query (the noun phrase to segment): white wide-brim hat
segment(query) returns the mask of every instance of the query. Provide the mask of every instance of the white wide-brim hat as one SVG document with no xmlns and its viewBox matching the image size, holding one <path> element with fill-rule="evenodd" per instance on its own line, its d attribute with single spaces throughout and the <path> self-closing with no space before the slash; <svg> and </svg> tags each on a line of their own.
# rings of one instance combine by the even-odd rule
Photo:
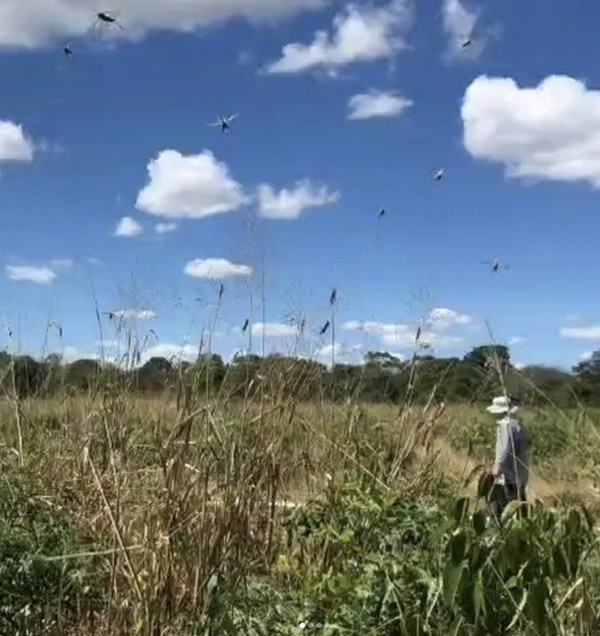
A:
<svg viewBox="0 0 600 636">
<path fill-rule="evenodd" d="M 505 396 L 499 396 L 492 399 L 492 404 L 485 409 L 490 413 L 495 414 L 499 414 L 504 413 L 513 414 L 518 411 L 518 407 L 515 405 L 511 405 L 510 400 Z"/>
</svg>

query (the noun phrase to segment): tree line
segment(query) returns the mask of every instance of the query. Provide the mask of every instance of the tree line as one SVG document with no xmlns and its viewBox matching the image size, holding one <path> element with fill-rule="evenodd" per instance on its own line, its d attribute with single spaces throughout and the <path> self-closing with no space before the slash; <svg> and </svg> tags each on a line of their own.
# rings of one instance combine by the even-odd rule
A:
<svg viewBox="0 0 600 636">
<path fill-rule="evenodd" d="M 21 396 L 49 396 L 63 391 L 88 392 L 113 384 L 143 395 L 162 394 L 166 391 L 203 390 L 213 395 L 218 392 L 225 396 L 245 398 L 259 391 L 306 400 L 324 399 L 331 400 L 357 399 L 363 401 L 400 403 L 409 399 L 418 403 L 434 398 L 451 403 L 485 402 L 493 395 L 506 390 L 526 404 L 552 403 L 563 408 L 581 403 L 600 406 L 600 350 L 568 372 L 545 366 L 531 366 L 518 370 L 512 364 L 508 347 L 500 345 L 477 346 L 463 357 L 442 358 L 419 354 L 403 361 L 385 352 L 372 351 L 366 354 L 362 364 L 336 364 L 330 368 L 314 360 L 280 355 L 264 357 L 253 355 L 237 356 L 228 364 L 218 355 L 202 355 L 194 362 L 176 362 L 155 356 L 139 366 L 118 366 L 92 359 L 83 359 L 68 363 L 63 362 L 59 355 L 53 354 L 42 360 L 0 352 L 0 386 L 4 391 Z"/>
</svg>

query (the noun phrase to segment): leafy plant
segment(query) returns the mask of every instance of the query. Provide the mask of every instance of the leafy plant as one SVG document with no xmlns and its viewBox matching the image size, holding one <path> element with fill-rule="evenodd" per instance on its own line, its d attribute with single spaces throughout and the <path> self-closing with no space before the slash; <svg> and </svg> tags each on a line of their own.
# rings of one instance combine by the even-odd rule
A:
<svg viewBox="0 0 600 636">
<path fill-rule="evenodd" d="M 59 558 L 77 550 L 77 532 L 73 521 L 58 507 L 39 495 L 36 487 L 39 481 L 27 474 L 18 474 L 10 477 L 5 476 L 0 479 L 0 632 L 4 634 L 34 634 L 55 633 L 56 629 L 64 628 L 98 605 L 96 583 L 98 574 L 84 564 Z"/>
</svg>

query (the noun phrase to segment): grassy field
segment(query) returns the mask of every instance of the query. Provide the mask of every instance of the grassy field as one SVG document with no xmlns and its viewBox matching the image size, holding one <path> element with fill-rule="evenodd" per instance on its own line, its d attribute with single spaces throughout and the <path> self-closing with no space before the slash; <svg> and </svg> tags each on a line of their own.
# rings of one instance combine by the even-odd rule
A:
<svg viewBox="0 0 600 636">
<path fill-rule="evenodd" d="M 598 634 L 600 627 L 600 564 L 595 528 L 597 460 L 600 450 L 600 415 L 594 412 L 524 411 L 522 416 L 532 435 L 533 496 L 540 499 L 524 520 L 509 509 L 501 533 L 486 526 L 488 490 L 481 470 L 493 458 L 494 422 L 475 407 L 413 407 L 294 403 L 272 394 L 234 403 L 211 396 L 186 400 L 133 398 L 113 386 L 94 396 L 5 401 L 0 408 L 0 634 L 288 635 L 309 633 L 350 635 L 495 634 Z"/>
</svg>

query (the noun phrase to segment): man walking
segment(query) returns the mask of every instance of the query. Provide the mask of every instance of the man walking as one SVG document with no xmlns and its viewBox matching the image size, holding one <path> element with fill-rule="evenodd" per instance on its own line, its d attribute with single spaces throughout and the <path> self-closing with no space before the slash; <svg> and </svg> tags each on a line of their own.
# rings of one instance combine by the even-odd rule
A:
<svg viewBox="0 0 600 636">
<path fill-rule="evenodd" d="M 518 407 L 506 396 L 501 396 L 493 399 L 493 404 L 486 409 L 489 413 L 500 416 L 497 422 L 496 454 L 494 467 L 492 474 L 498 485 L 494 490 L 496 494 L 491 503 L 493 514 L 498 525 L 503 511 L 509 502 L 516 500 L 526 503 L 526 488 L 529 476 L 528 465 L 528 449 L 529 443 L 527 433 L 517 417 Z"/>
</svg>

